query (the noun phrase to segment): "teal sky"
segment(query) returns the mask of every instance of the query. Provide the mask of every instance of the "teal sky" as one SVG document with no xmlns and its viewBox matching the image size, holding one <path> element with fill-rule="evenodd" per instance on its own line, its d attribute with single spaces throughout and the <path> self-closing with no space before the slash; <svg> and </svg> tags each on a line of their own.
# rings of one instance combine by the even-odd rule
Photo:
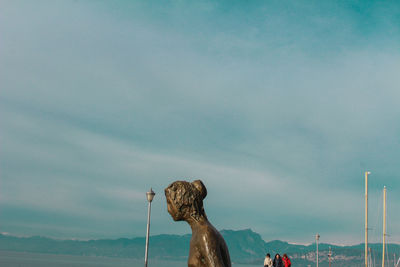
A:
<svg viewBox="0 0 400 267">
<path fill-rule="evenodd" d="M 186 223 L 174 223 L 167 212 L 163 189 L 172 181 L 201 179 L 207 187 L 208 195 L 204 203 L 210 221 L 219 229 L 254 229 L 266 240 L 278 239 L 309 244 L 319 232 L 322 242 L 355 243 L 363 241 L 364 213 L 364 171 L 370 170 L 370 208 L 371 241 L 380 242 L 382 214 L 382 187 L 388 187 L 388 224 L 389 242 L 400 242 L 400 178 L 398 170 L 400 159 L 400 5 L 398 1 L 85 1 L 44 1 L 2 1 L 0 17 L 0 231 L 16 235 L 40 235 L 61 238 L 108 238 L 145 236 L 147 204 L 144 194 L 151 186 L 156 193 L 152 213 L 152 234 L 181 234 L 191 232 Z"/>
</svg>

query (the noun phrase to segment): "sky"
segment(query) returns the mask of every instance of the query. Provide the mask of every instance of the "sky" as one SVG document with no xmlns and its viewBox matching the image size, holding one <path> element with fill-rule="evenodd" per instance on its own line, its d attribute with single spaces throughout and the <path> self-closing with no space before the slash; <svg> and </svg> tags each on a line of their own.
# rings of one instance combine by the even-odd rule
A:
<svg viewBox="0 0 400 267">
<path fill-rule="evenodd" d="M 190 234 L 190 227 L 184 222 L 174 222 L 167 211 L 163 189 L 176 180 L 202 180 L 209 193 L 203 203 L 210 222 L 218 229 L 253 229 L 267 241 L 277 239 L 300 243 L 311 243 L 318 232 L 323 243 L 352 244 L 364 242 L 364 171 L 370 171 L 370 242 L 381 242 L 382 220 L 382 189 L 386 184 L 388 191 L 388 241 L 400 243 L 400 181 L 398 171 L 400 156 L 400 4 L 396 1 L 171 1 L 44 1 L 2 1 L 0 15 L 0 232 L 21 236 L 39 235 L 57 238 L 95 239 L 145 236 L 148 204 L 144 193 L 152 187 L 156 194 L 152 204 L 151 234 Z"/>
</svg>

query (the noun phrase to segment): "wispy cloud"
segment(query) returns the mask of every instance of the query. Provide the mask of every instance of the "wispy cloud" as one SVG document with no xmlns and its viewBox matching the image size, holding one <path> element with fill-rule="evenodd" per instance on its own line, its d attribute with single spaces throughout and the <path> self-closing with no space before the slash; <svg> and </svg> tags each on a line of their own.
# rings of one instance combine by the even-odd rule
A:
<svg viewBox="0 0 400 267">
<path fill-rule="evenodd" d="M 202 179 L 210 191 L 205 203 L 210 219 L 219 228 L 251 228 L 263 234 L 263 238 L 307 242 L 318 231 L 330 241 L 342 243 L 344 236 L 354 243 L 361 239 L 363 185 L 362 172 L 372 170 L 371 193 L 377 203 L 382 185 L 389 186 L 392 241 L 399 239 L 396 209 L 400 204 L 397 192 L 400 186 L 396 171 L 400 156 L 399 99 L 399 28 L 395 21 L 399 5 L 394 3 L 383 6 L 372 3 L 289 3 L 278 1 L 246 3 L 172 3 L 157 6 L 139 2 L 53 3 L 49 1 L 34 4 L 27 2 L 6 2 L 0 25 L 3 46 L 0 52 L 0 113 L 1 209 L 5 215 L 0 230 L 20 234 L 28 233 L 80 238 L 143 235 L 146 207 L 144 193 L 152 186 L 157 193 L 154 203 L 153 233 L 187 233 L 189 228 L 170 219 L 165 206 L 162 189 L 176 179 Z M 378 203 L 376 207 L 371 216 L 380 216 Z"/>
</svg>

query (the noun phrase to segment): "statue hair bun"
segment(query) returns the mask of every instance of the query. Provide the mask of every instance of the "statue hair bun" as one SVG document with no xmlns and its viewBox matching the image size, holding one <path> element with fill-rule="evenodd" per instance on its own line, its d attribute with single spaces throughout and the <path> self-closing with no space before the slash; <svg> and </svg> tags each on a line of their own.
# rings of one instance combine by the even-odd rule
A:
<svg viewBox="0 0 400 267">
<path fill-rule="evenodd" d="M 202 182 L 201 180 L 196 180 L 192 182 L 192 185 L 199 191 L 200 195 L 202 198 L 203 200 L 207 195 L 207 190 L 205 186 Z"/>
</svg>

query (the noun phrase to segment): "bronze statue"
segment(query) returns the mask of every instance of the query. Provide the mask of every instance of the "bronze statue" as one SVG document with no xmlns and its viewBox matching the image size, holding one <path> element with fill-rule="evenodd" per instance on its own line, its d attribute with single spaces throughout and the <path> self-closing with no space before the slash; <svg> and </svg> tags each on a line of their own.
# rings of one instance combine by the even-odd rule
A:
<svg viewBox="0 0 400 267">
<path fill-rule="evenodd" d="M 200 180 L 196 180 L 191 183 L 184 181 L 176 181 L 168 186 L 165 190 L 165 194 L 169 213 L 175 221 L 186 221 L 192 229 L 192 235 L 190 243 L 190 248 L 188 262 L 188 267 L 231 267 L 229 252 L 226 244 L 222 236 L 211 224 L 208 220 L 203 207 L 203 200 L 207 194 L 206 188 Z"/>
</svg>

